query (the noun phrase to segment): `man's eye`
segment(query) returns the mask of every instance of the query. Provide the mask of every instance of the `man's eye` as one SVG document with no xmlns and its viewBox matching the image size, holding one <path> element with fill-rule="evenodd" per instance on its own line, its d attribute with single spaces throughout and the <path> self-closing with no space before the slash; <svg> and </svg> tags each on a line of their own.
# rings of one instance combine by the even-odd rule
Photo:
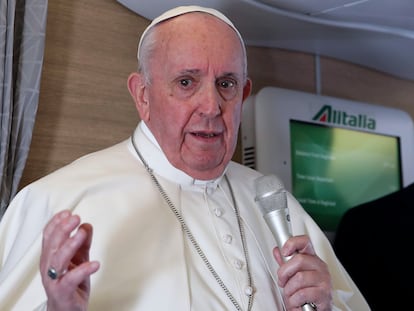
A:
<svg viewBox="0 0 414 311">
<path fill-rule="evenodd" d="M 230 88 L 235 87 L 236 83 L 234 81 L 228 80 L 222 80 L 224 81 L 219 81 L 219 86 L 222 88 L 227 89 L 225 88 Z"/>
<path fill-rule="evenodd" d="M 192 82 L 190 79 L 181 79 L 179 82 L 181 86 L 186 87 L 187 87 L 191 86 Z"/>
<path fill-rule="evenodd" d="M 237 81 L 230 79 L 222 79 L 224 80 L 219 80 L 217 83 L 218 90 L 223 98 L 226 100 L 230 100 L 234 98 L 237 95 L 238 91 L 238 85 Z"/>
</svg>

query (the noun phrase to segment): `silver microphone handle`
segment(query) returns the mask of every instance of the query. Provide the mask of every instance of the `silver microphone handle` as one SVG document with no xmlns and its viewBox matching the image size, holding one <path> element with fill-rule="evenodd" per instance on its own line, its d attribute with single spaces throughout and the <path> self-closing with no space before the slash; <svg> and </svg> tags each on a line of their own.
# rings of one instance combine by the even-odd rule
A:
<svg viewBox="0 0 414 311">
<path fill-rule="evenodd" d="M 287 208 L 280 208 L 282 209 L 277 209 L 270 212 L 264 215 L 263 216 L 268 226 L 272 232 L 278 246 L 280 249 L 291 236 L 291 232 L 290 230 L 289 223 L 287 220 L 288 216 L 288 212 Z M 292 256 L 283 257 L 284 261 L 289 260 Z"/>
<path fill-rule="evenodd" d="M 283 209 L 278 209 L 270 212 L 264 215 L 264 218 L 268 226 L 271 230 L 276 240 L 277 245 L 281 248 L 285 243 L 291 236 L 288 217 L 289 217 L 287 208 L 281 208 Z M 307 303 L 301 307 L 303 311 L 317 311 L 317 308 L 313 304 Z M 283 258 L 285 262 L 293 256 L 288 256 Z"/>
<path fill-rule="evenodd" d="M 301 307 L 302 309 L 302 311 L 317 311 L 317 309 L 316 305 L 307 303 L 305 304 Z"/>
</svg>

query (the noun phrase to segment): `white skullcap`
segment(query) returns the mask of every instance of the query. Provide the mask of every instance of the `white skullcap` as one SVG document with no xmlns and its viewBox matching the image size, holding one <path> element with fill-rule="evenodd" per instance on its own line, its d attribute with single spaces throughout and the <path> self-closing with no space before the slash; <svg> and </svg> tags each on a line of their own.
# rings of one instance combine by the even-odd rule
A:
<svg viewBox="0 0 414 311">
<path fill-rule="evenodd" d="M 243 48 L 245 48 L 245 45 L 242 36 L 232 22 L 223 14 L 217 10 L 209 8 L 193 5 L 189 6 L 180 6 L 169 10 L 154 19 L 150 24 L 144 31 L 141 36 L 138 47 L 137 55 L 138 61 L 140 57 L 142 41 L 150 29 L 161 22 L 174 17 L 188 13 L 193 12 L 202 12 L 210 14 L 218 18 L 223 21 L 227 24 L 235 31 L 239 38 Z"/>
</svg>

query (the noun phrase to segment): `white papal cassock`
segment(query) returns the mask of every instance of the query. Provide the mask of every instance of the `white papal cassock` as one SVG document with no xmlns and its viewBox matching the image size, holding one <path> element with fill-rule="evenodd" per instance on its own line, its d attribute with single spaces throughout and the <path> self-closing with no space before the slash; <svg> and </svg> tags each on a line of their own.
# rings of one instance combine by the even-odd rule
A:
<svg viewBox="0 0 414 311">
<path fill-rule="evenodd" d="M 126 311 L 139 310 L 191 310 L 206 311 L 235 310 L 235 308 L 209 271 L 182 230 L 179 222 L 161 196 L 138 157 L 129 139 L 110 148 L 85 156 L 24 188 L 14 199 L 0 223 L 0 311 L 44 310 L 46 298 L 38 269 L 43 228 L 53 214 L 66 208 L 81 216 L 83 222 L 92 223 L 94 230 L 91 259 L 100 261 L 102 267 L 92 278 L 92 289 L 89 310 L 99 311 L 106 310 Z M 210 263 L 244 311 L 248 300 L 246 293 L 247 281 L 246 262 L 229 187 L 224 177 L 209 181 L 195 180 L 170 165 L 147 128 L 141 122 L 133 136 L 135 143 L 173 203 L 180 212 Z M 277 264 L 272 255 L 272 249 L 276 244 L 254 202 L 254 180 L 261 174 L 231 161 L 225 173 L 235 194 L 235 202 L 240 212 L 247 242 L 247 253 L 255 291 L 252 310 L 257 311 L 283 310 L 283 304 L 276 283 Z M 292 196 L 288 195 L 293 234 L 309 234 L 317 254 L 328 264 L 333 280 L 335 310 L 370 310 L 363 297 L 337 259 L 328 240 L 315 223 Z"/>
</svg>

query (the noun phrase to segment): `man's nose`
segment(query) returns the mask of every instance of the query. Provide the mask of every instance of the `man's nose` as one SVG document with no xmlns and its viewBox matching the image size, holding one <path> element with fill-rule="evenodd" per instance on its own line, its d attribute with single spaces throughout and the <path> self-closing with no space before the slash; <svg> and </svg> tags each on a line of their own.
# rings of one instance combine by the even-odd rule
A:
<svg viewBox="0 0 414 311">
<path fill-rule="evenodd" d="M 204 116 L 214 117 L 221 114 L 222 105 L 224 101 L 217 88 L 216 84 L 211 84 L 200 89 L 198 108 L 199 113 Z"/>
</svg>

